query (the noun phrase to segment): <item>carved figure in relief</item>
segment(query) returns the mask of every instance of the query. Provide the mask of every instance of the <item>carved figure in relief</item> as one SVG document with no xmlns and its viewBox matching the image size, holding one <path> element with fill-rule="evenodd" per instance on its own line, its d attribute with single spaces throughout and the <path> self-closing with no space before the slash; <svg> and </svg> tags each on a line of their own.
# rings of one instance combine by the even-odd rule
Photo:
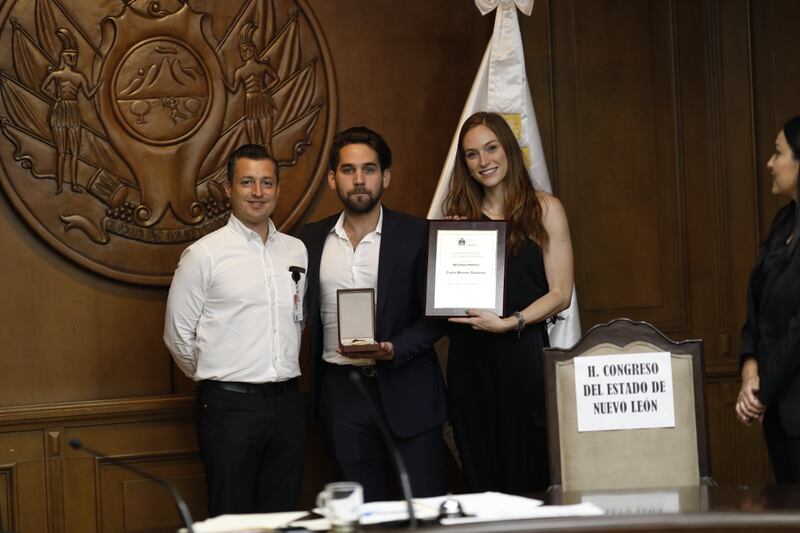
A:
<svg viewBox="0 0 800 533">
<path fill-rule="evenodd" d="M 171 276 L 170 261 L 186 244 L 224 225 L 231 206 L 224 193 L 225 163 L 231 147 L 253 141 L 268 150 L 296 187 L 288 190 L 276 224 L 291 224 L 319 184 L 325 137 L 331 137 L 334 107 L 331 63 L 319 60 L 325 49 L 321 33 L 301 0 L 236 0 L 229 2 L 149 1 L 106 2 L 95 10 L 74 9 L 79 3 L 48 0 L 0 0 L 4 7 L 0 35 L 11 51 L 0 55 L 0 133 L 7 144 L 0 170 L 0 186 L 39 233 L 82 265 L 115 279 L 150 284 L 165 284 Z M 54 194 L 63 192 L 65 180 L 77 194 Z M 100 21 L 99 32 L 89 30 Z M 38 198 L 40 190 L 51 199 Z"/>
<path fill-rule="evenodd" d="M 239 49 L 241 58 L 244 63 L 235 70 L 232 84 L 225 83 L 230 92 L 236 92 L 240 85 L 244 85 L 245 95 L 245 113 L 244 118 L 246 131 L 248 138 L 251 143 L 263 146 L 272 154 L 272 133 L 273 119 L 276 112 L 276 105 L 269 91 L 270 86 L 279 81 L 278 75 L 267 60 L 263 60 L 258 57 L 257 49 L 253 41 L 253 34 L 256 28 L 251 21 L 243 25 L 239 33 Z"/>
<path fill-rule="evenodd" d="M 77 177 L 78 158 L 81 140 L 81 119 L 78 104 L 78 94 L 81 90 L 88 99 L 93 98 L 99 84 L 90 89 L 87 79 L 76 67 L 78 56 L 78 47 L 75 39 L 67 29 L 61 27 L 56 34 L 62 42 L 59 68 L 50 72 L 43 82 L 41 89 L 56 98 L 50 109 L 49 122 L 55 141 L 58 161 L 57 170 L 57 184 L 56 195 L 63 191 L 64 173 L 67 153 L 70 153 L 70 167 L 71 187 L 74 192 L 80 192 Z M 50 84 L 55 86 L 54 92 L 50 92 Z"/>
</svg>

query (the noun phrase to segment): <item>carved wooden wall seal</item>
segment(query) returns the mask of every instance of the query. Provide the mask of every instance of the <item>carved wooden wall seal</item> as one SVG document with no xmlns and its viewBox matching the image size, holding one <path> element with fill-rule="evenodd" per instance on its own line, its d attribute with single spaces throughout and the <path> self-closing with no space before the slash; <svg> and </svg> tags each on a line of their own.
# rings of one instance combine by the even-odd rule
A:
<svg viewBox="0 0 800 533">
<path fill-rule="evenodd" d="M 291 228 L 306 208 L 323 177 L 336 120 L 336 94 L 332 65 L 322 31 L 304 0 L 237 0 L 229 2 L 120 0 L 118 4 L 45 0 L 17 0 L 0 7 L 0 46 L 11 52 L 0 54 L 0 182 L 8 198 L 28 224 L 60 253 L 97 273 L 126 282 L 167 285 L 184 246 L 226 223 L 229 207 L 223 191 L 226 158 L 233 148 L 248 141 L 268 146 L 280 163 L 281 197 L 274 219 L 280 228 Z"/>
</svg>

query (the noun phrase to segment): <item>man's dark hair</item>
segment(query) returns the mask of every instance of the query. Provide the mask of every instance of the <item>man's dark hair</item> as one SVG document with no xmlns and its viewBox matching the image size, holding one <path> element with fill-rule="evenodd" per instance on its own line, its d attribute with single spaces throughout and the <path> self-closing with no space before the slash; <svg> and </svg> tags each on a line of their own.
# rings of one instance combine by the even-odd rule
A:
<svg viewBox="0 0 800 533">
<path fill-rule="evenodd" d="M 276 186 L 279 182 L 279 166 L 277 161 L 263 146 L 254 144 L 246 144 L 240 146 L 233 151 L 228 158 L 226 172 L 228 181 L 233 183 L 234 169 L 237 161 L 242 158 L 259 161 L 264 160 L 268 160 L 273 162 L 275 168 Z"/>
<path fill-rule="evenodd" d="M 359 126 L 350 128 L 336 134 L 334 138 L 330 154 L 329 163 L 329 170 L 335 172 L 339 162 L 341 149 L 348 145 L 357 144 L 364 144 L 370 147 L 377 153 L 381 172 L 390 168 L 392 160 L 392 156 L 390 148 L 381 135 L 363 126 Z"/>
</svg>

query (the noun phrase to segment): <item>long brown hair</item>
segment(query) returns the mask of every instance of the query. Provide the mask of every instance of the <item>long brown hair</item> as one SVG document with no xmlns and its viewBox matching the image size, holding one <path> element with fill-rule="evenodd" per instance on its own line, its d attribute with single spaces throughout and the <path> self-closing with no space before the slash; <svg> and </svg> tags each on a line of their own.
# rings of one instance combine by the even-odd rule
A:
<svg viewBox="0 0 800 533">
<path fill-rule="evenodd" d="M 505 213 L 508 224 L 507 246 L 511 253 L 517 252 L 524 240 L 533 240 L 542 247 L 547 246 L 548 234 L 542 223 L 543 209 L 538 199 L 526 167 L 521 149 L 509 125 L 499 114 L 487 112 L 476 112 L 465 121 L 459 133 L 458 146 L 453 177 L 443 210 L 446 216 L 458 216 L 476 220 L 481 217 L 481 206 L 484 193 L 482 186 L 472 176 L 467 165 L 463 148 L 464 136 L 473 128 L 480 125 L 486 126 L 495 134 L 507 157 L 508 167 L 506 178 Z"/>
</svg>

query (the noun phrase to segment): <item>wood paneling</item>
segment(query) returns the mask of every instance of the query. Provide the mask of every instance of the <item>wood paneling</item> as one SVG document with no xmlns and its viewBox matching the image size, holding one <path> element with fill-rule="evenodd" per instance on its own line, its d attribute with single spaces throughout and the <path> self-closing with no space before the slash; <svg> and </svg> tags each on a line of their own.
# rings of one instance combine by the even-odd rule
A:
<svg viewBox="0 0 800 533">
<path fill-rule="evenodd" d="M 142 463 L 146 471 L 175 481 L 191 506 L 193 514 L 199 519 L 205 516 L 205 487 L 193 429 L 191 396 L 56 405 L 32 410 L 33 417 L 28 419 L 23 408 L 0 410 L 0 525 L 18 533 L 69 532 L 83 533 L 96 530 L 106 515 L 116 529 L 105 530 L 122 531 L 126 529 L 114 520 L 128 519 L 169 526 L 174 520 L 160 511 L 170 500 L 158 485 L 137 485 L 133 474 L 120 477 L 116 471 L 121 469 L 110 464 L 109 460 L 98 459 L 68 446 L 69 439 L 79 438 L 84 444 L 123 461 L 129 461 L 138 466 Z M 123 482 L 130 483 L 128 500 L 121 499 Z M 117 515 L 108 509 L 117 509 L 121 500 L 128 512 Z M 27 426 L 39 426 L 38 430 L 15 430 Z M 158 505 L 149 505 L 157 499 Z"/>
<path fill-rule="evenodd" d="M 183 522 L 167 489 L 128 471 L 102 458 L 95 463 L 100 530 L 108 533 L 151 529 L 158 527 L 179 528 Z M 172 483 L 185 500 L 192 513 L 198 520 L 205 516 L 204 510 L 207 505 L 202 465 L 195 454 L 184 456 L 177 454 L 155 454 L 147 455 L 112 456 L 114 461 L 129 465 Z"/>
<path fill-rule="evenodd" d="M 764 166 L 781 122 L 800 111 L 795 89 L 800 83 L 793 46 L 795 28 L 800 27 L 800 4 L 792 0 L 538 0 L 531 17 L 520 16 L 527 68 L 551 179 L 568 212 L 575 248 L 577 285 L 584 328 L 622 315 L 649 321 L 675 339 L 704 339 L 712 470 L 720 482 L 756 484 L 770 478 L 760 427 L 745 428 L 736 422 L 731 411 L 738 390 L 737 357 L 746 283 L 759 244 L 779 203 L 770 194 L 770 177 Z M 26 533 L 108 531 L 177 524 L 174 509 L 158 489 L 116 467 L 67 448 L 67 439 L 77 437 L 100 450 L 174 480 L 196 509 L 204 506 L 192 417 L 192 384 L 175 370 L 161 340 L 166 291 L 113 282 L 85 271 L 58 255 L 25 226 L 4 195 L 0 195 L 0 282 L 5 290 L 0 308 L 0 525 Z M 384 198 L 388 206 L 420 215 L 425 214 L 460 114 L 492 28 L 493 15 L 481 17 L 471 2 L 448 0 L 399 3 L 392 0 L 308 0 L 327 38 L 338 86 L 338 129 L 363 123 L 383 133 L 394 150 L 393 181 Z M 302 505 L 308 506 L 323 483 L 336 477 L 322 429 L 314 425 Z M 323 185 L 301 221 L 315 220 L 338 210 L 338 199 Z"/>
<path fill-rule="evenodd" d="M 773 481 L 768 458 L 763 443 L 763 434 L 760 424 L 755 424 L 745 429 L 732 414 L 739 389 L 738 378 L 712 378 L 707 380 L 706 393 L 708 409 L 708 422 L 710 433 L 713 437 L 711 441 L 713 462 L 712 466 L 715 480 L 722 485 L 758 485 Z"/>
<path fill-rule="evenodd" d="M 46 496 L 46 487 L 45 458 L 42 431 L 14 431 L 0 434 L 0 516 L 2 525 L 10 530 L 20 533 L 34 533 L 48 531 L 48 502 Z"/>
<path fill-rule="evenodd" d="M 754 80 L 753 90 L 755 107 L 757 170 L 755 177 L 758 197 L 760 234 L 765 236 L 772 218 L 780 202 L 770 193 L 772 177 L 764 165 L 772 153 L 776 136 L 786 119 L 800 113 L 800 103 L 796 89 L 800 83 L 800 70 L 796 66 L 797 61 L 794 51 L 794 29 L 800 19 L 800 4 L 791 0 L 770 0 L 766 1 L 751 1 L 753 74 Z"/>
<path fill-rule="evenodd" d="M 170 357 L 160 338 L 166 294 L 164 290 L 129 286 L 112 282 L 82 270 L 57 254 L 31 234 L 8 203 L 4 195 L 0 195 L 0 238 L 4 250 L 0 257 L 0 281 L 5 293 L 0 305 L 3 373 L 0 377 L 0 406 L 12 406 L 171 393 Z"/>
<path fill-rule="evenodd" d="M 553 63 L 558 131 L 556 141 L 559 164 L 559 192 L 568 208 L 576 253 L 576 277 L 584 320 L 591 324 L 616 316 L 634 316 L 659 325 L 663 331 L 685 331 L 690 317 L 686 316 L 687 284 L 682 159 L 683 132 L 679 122 L 680 101 L 677 92 L 675 13 L 673 1 L 643 1 L 551 2 L 554 28 Z"/>
<path fill-rule="evenodd" d="M 426 214 L 462 109 L 492 30 L 492 16 L 482 17 L 473 5 L 453 0 L 432 2 L 414 1 L 401 6 L 391 0 L 350 0 L 343 2 L 316 0 L 310 3 L 326 35 L 337 78 L 340 112 L 339 129 L 363 124 L 381 133 L 393 151 L 392 181 L 384 196 L 387 205 L 421 216 Z M 303 221 L 314 221 L 340 210 L 339 199 L 324 184 Z"/>
<path fill-rule="evenodd" d="M 147 527 L 176 525 L 179 520 L 170 496 L 164 488 L 114 464 L 116 460 L 173 482 L 186 500 L 194 517 L 201 519 L 206 516 L 205 485 L 190 412 L 185 404 L 172 406 L 166 403 L 161 405 L 163 420 L 151 420 L 152 413 L 124 422 L 115 420 L 112 414 L 99 425 L 89 417 L 63 431 L 63 443 L 75 438 L 108 457 L 94 457 L 82 451 L 66 448 L 61 456 L 64 484 L 61 488 L 64 501 L 66 531 L 121 531 L 141 529 L 145 526 L 132 527 L 131 524 L 151 524 Z"/>
<path fill-rule="evenodd" d="M 739 330 L 744 318 L 745 288 L 758 240 L 754 219 L 756 209 L 752 177 L 754 166 L 752 108 L 750 85 L 750 63 L 741 59 L 749 57 L 749 36 L 747 31 L 748 7 L 746 2 L 723 2 L 711 1 L 704 4 L 683 2 L 679 6 L 681 13 L 682 69 L 685 73 L 681 90 L 685 104 L 683 118 L 688 133 L 684 151 L 687 171 L 686 194 L 689 227 L 697 229 L 689 233 L 690 277 L 702 283 L 691 283 L 692 331 L 706 341 L 706 370 L 711 373 L 735 371 L 738 351 Z"/>
<path fill-rule="evenodd" d="M 15 478 L 16 476 L 13 464 L 0 465 L 0 529 L 7 530 L 12 530 L 16 529 L 16 523 L 17 513 L 15 509 L 16 498 L 14 498 L 15 484 L 16 486 Z"/>
</svg>

